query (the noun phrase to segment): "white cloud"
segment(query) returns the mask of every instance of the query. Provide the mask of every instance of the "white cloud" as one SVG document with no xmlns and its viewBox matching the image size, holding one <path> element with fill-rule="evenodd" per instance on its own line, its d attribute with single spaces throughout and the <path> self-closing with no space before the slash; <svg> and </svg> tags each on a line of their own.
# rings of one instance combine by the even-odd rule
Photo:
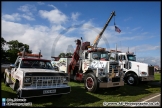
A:
<svg viewBox="0 0 162 108">
<path fill-rule="evenodd" d="M 11 15 L 7 14 L 3 14 L 2 17 L 3 20 L 14 21 L 20 21 L 21 19 L 21 17 L 19 13 L 14 13 Z"/>
<path fill-rule="evenodd" d="M 28 29 L 29 25 L 24 25 L 17 23 L 7 21 L 3 20 L 2 21 L 2 37 L 9 39 L 11 39 L 18 35 L 20 36 L 23 35 L 26 29 L 27 27 Z M 16 27 L 16 31 L 15 29 Z"/>
<path fill-rule="evenodd" d="M 33 13 L 37 11 L 37 8 L 33 5 L 26 4 L 26 5 L 21 6 L 17 9 L 20 11 L 24 12 L 26 14 L 22 14 L 22 17 L 28 20 L 35 20 L 34 17 Z"/>
<path fill-rule="evenodd" d="M 33 53 L 37 53 L 41 50 L 42 53 L 44 57 L 42 58 L 46 58 L 50 59 L 52 50 L 53 43 L 55 42 L 56 46 L 55 45 L 56 50 L 54 51 L 52 55 L 58 56 L 58 54 L 62 52 L 66 52 L 67 48 L 68 45 L 72 45 L 75 46 L 75 44 L 74 40 L 78 38 L 74 37 L 70 37 L 64 36 L 67 34 L 64 34 L 60 35 L 59 32 L 55 31 L 53 31 L 53 28 L 55 28 L 55 26 L 54 26 L 50 28 L 46 26 L 38 25 L 34 26 L 21 24 L 12 22 L 10 22 L 2 20 L 2 36 L 6 41 L 17 40 L 20 42 L 25 43 L 23 44 L 28 44 L 30 48 L 33 52 Z M 60 26 L 56 27 L 58 30 L 63 28 Z M 15 30 L 16 27 L 16 32 Z"/>
<path fill-rule="evenodd" d="M 91 45 L 98 34 L 99 34 L 102 29 L 102 27 L 94 27 L 92 22 L 88 22 L 82 25 L 78 26 L 76 26 L 69 31 L 65 32 L 62 34 L 60 34 L 60 31 L 65 30 L 67 29 L 64 27 L 58 24 L 59 25 L 54 25 L 51 27 L 44 26 L 40 25 L 32 25 L 34 26 L 28 25 L 2 20 L 2 38 L 3 36 L 6 41 L 15 40 L 17 40 L 25 44 L 28 44 L 33 53 L 38 53 L 41 49 L 42 55 L 43 53 L 43 58 L 46 58 L 51 59 L 51 56 L 58 56 L 58 54 L 62 52 L 66 53 L 69 45 L 72 45 L 75 50 L 76 46 L 74 40 L 80 38 L 79 35 L 83 36 L 83 41 L 90 41 L 91 43 Z M 105 44 L 105 37 L 107 40 L 109 45 L 110 43 L 111 45 L 113 40 L 115 42 L 118 41 L 120 40 L 115 40 L 113 39 L 118 39 L 118 35 L 113 35 L 115 34 L 114 31 L 110 31 L 111 27 L 109 29 L 105 30 L 105 31 L 101 40 L 100 41 L 98 46 L 100 47 L 103 45 L 107 44 L 106 42 Z M 149 51 L 160 50 L 160 46 L 146 45 L 141 45 L 132 47 L 129 48 L 130 52 L 134 52 L 136 48 L 136 51 L 141 52 Z M 78 35 L 76 35 L 72 34 L 70 38 L 66 35 L 69 33 L 78 33 Z M 128 48 L 124 46 L 122 46 L 122 51 L 125 52 L 126 52 Z M 115 49 L 115 44 L 110 48 L 111 49 Z M 128 38 L 129 39 L 128 37 L 123 37 L 124 39 Z M 149 62 L 152 63 L 154 59 L 151 59 L 153 60 Z M 136 38 L 129 38 L 134 40 Z M 118 48 L 120 51 L 120 48 L 118 44 Z M 53 50 L 54 48 L 55 46 L 55 51 Z M 16 32 L 15 30 L 16 27 Z"/>
<path fill-rule="evenodd" d="M 157 46 L 152 45 L 144 44 L 143 45 L 133 46 L 134 47 L 129 47 L 129 51 L 132 52 L 144 52 L 149 51 L 160 50 L 160 46 L 156 45 Z M 121 52 L 127 52 L 128 51 L 128 47 L 122 46 L 120 45 L 122 44 L 118 44 L 118 49 L 121 50 L 123 51 Z M 114 46 L 113 50 L 115 48 Z"/>
<path fill-rule="evenodd" d="M 137 61 L 140 62 L 147 63 L 153 65 L 157 65 L 161 67 L 161 63 L 160 59 L 161 61 L 160 57 L 137 57 Z"/>
<path fill-rule="evenodd" d="M 28 20 L 36 20 L 30 16 L 23 14 L 22 17 Z"/>
<path fill-rule="evenodd" d="M 23 18 L 24 18 L 28 20 L 35 20 L 33 17 L 25 14 L 14 13 L 10 15 L 8 14 L 4 14 L 2 15 L 2 19 L 8 21 L 19 21 Z"/>
<path fill-rule="evenodd" d="M 72 13 L 71 17 L 72 19 L 72 20 L 76 21 L 80 14 L 81 13 L 75 12 L 77 13 Z"/>
<path fill-rule="evenodd" d="M 8 22 L 11 21 L 18 21 L 22 19 L 20 18 L 24 18 L 28 20 L 34 20 L 34 16 L 33 14 L 36 10 L 36 8 L 32 5 L 24 5 L 19 8 L 22 12 L 26 12 L 22 14 L 17 13 L 10 15 L 8 14 L 2 15 L 2 38 L 3 36 L 6 41 L 14 40 L 18 40 L 18 41 L 29 45 L 31 50 L 34 52 L 32 53 L 37 53 L 41 50 L 42 53 L 44 57 L 42 58 L 46 58 L 50 59 L 51 56 L 58 56 L 59 53 L 64 52 L 66 53 L 68 46 L 70 45 L 74 47 L 75 50 L 76 46 L 74 41 L 82 36 L 83 37 L 83 41 L 91 41 L 91 45 L 95 39 L 99 34 L 101 31 L 103 27 L 95 27 L 92 20 L 89 21 L 83 24 L 71 26 L 70 30 L 61 25 L 64 23 L 68 21 L 68 17 L 54 6 L 55 5 L 47 5 L 49 6 L 54 8 L 55 9 L 49 11 L 43 10 L 39 10 L 39 13 L 42 18 L 47 19 L 52 23 L 51 27 L 39 25 L 30 25 L 22 24 L 14 22 Z M 114 43 L 118 43 L 120 41 L 124 42 L 134 40 L 144 39 L 146 38 L 145 33 L 141 34 L 143 36 L 129 36 L 128 33 L 124 32 L 124 30 L 120 33 L 115 32 L 114 27 L 115 26 L 108 26 L 103 34 L 103 35 L 98 45 L 100 47 L 105 46 L 105 44 L 113 44 L 113 47 L 109 48 L 112 49 L 116 48 Z M 132 47 L 131 46 L 130 51 L 135 51 L 135 49 L 140 52 L 158 50 L 160 49 L 160 46 L 146 45 L 141 45 L 139 46 Z M 80 13 L 76 12 L 71 14 L 71 18 L 74 20 L 69 23 L 72 25 L 75 23 L 80 14 Z M 127 51 L 127 47 L 123 46 L 121 51 Z M 141 28 L 140 27 L 138 27 L 133 29 L 133 30 L 137 30 Z M 151 36 L 147 36 L 148 39 Z M 53 51 L 53 50 L 55 46 L 55 51 Z M 78 21 L 79 23 L 83 21 Z M 64 31 L 66 32 L 61 32 Z"/>
<path fill-rule="evenodd" d="M 144 35 L 148 34 L 148 32 L 143 32 L 142 35 Z"/>
<path fill-rule="evenodd" d="M 36 2 L 40 5 L 44 5 L 46 3 L 40 2 Z"/>
<path fill-rule="evenodd" d="M 134 31 L 135 31 L 141 28 L 142 27 L 137 27 L 133 29 L 131 30 Z"/>
<path fill-rule="evenodd" d="M 143 45 L 133 47 L 133 48 L 130 49 L 135 50 L 135 47 L 137 51 L 142 51 L 142 52 L 154 50 L 159 50 L 160 48 L 160 46 L 156 46 L 143 44 Z"/>
<path fill-rule="evenodd" d="M 55 9 L 58 9 L 53 5 L 50 4 L 47 6 L 52 7 Z"/>
<path fill-rule="evenodd" d="M 129 28 L 131 27 L 126 27 L 127 30 L 131 29 Z"/>
<path fill-rule="evenodd" d="M 67 3 L 64 4 L 66 8 L 68 5 Z"/>
<path fill-rule="evenodd" d="M 127 17 L 129 18 L 124 19 L 124 21 L 128 21 L 132 19 L 132 17 Z"/>
<path fill-rule="evenodd" d="M 30 13 L 32 11 L 33 12 L 37 10 L 35 6 L 33 5 L 26 4 L 26 5 L 21 6 L 17 9 L 23 12 Z"/>
<path fill-rule="evenodd" d="M 68 17 L 60 11 L 57 9 L 56 9 L 49 11 L 43 10 L 39 10 L 39 13 L 42 18 L 46 18 L 47 19 L 52 23 L 58 24 L 63 23 L 65 23 L 66 22 Z"/>
</svg>

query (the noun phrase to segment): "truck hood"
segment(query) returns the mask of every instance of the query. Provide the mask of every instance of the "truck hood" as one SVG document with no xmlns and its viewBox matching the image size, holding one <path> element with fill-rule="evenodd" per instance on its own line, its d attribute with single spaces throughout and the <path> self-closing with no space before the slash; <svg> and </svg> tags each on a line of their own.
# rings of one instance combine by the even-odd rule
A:
<svg viewBox="0 0 162 108">
<path fill-rule="evenodd" d="M 148 74 L 149 69 L 148 71 L 149 65 L 145 63 L 131 61 L 131 69 L 129 70 L 136 71 L 134 72 L 138 73 L 139 76 L 148 76 Z M 148 73 L 147 74 L 142 74 L 142 72 Z"/>
<path fill-rule="evenodd" d="M 21 71 L 26 72 L 42 72 L 42 73 L 47 72 L 54 73 L 52 72 L 61 73 L 58 71 L 56 71 L 53 69 L 54 70 L 50 69 L 34 69 L 30 68 L 26 68 L 24 69 L 20 69 Z"/>
<path fill-rule="evenodd" d="M 97 61 L 93 61 L 90 65 L 91 68 L 106 68 L 108 62 L 106 61 L 99 61 L 95 60 Z"/>
<path fill-rule="evenodd" d="M 144 66 L 148 67 L 149 65 L 150 64 L 139 62 L 133 61 L 129 61 L 132 63 L 140 66 Z"/>
</svg>

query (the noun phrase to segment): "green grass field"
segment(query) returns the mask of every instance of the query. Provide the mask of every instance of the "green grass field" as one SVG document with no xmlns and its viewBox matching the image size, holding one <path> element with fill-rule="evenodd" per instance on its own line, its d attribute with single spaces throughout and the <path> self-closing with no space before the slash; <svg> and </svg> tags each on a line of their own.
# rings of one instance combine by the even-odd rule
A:
<svg viewBox="0 0 162 108">
<path fill-rule="evenodd" d="M 69 84 L 71 87 L 71 93 L 63 95 L 61 98 L 57 98 L 53 96 L 43 97 L 27 99 L 28 102 L 32 102 L 32 106 L 35 107 L 46 107 L 50 106 L 65 107 L 63 106 L 70 107 L 81 107 L 99 106 L 103 106 L 103 102 L 127 102 L 133 102 L 138 100 L 142 98 L 151 94 L 161 92 L 161 87 L 160 85 L 156 85 L 152 83 L 144 84 L 140 84 L 137 86 L 128 86 L 127 84 L 119 89 L 115 91 L 116 90 L 112 90 L 112 88 L 106 89 L 100 89 L 97 93 L 93 93 L 87 92 L 84 88 L 84 87 L 83 83 L 75 82 L 69 82 Z M 10 87 L 6 87 L 2 81 L 1 82 L 1 90 L 2 98 L 16 98 L 16 94 L 15 93 Z M 161 81 L 161 75 L 160 73 L 156 73 L 155 76 L 155 80 L 157 81 Z"/>
<path fill-rule="evenodd" d="M 154 75 L 155 81 L 161 81 L 161 73 L 155 73 Z"/>
</svg>

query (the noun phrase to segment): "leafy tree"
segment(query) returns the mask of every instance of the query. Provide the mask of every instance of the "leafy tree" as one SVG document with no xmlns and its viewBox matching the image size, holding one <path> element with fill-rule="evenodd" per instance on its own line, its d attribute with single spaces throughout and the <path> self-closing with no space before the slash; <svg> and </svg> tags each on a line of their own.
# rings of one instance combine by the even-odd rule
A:
<svg viewBox="0 0 162 108">
<path fill-rule="evenodd" d="M 72 56 L 72 53 L 66 53 L 66 55 L 65 53 L 66 57 Z"/>
<path fill-rule="evenodd" d="M 114 57 L 110 57 L 111 60 L 115 60 L 115 58 Z"/>
<path fill-rule="evenodd" d="M 65 57 L 65 53 L 60 53 L 59 56 L 60 58 L 63 57 L 61 58 Z"/>
<path fill-rule="evenodd" d="M 9 59 L 9 61 L 12 63 L 14 63 L 17 57 L 17 53 L 22 51 L 24 46 L 26 52 L 29 53 L 33 53 L 31 52 L 33 51 L 29 50 L 29 45 L 25 44 L 22 43 L 17 41 L 18 40 L 12 40 L 8 42 L 7 42 L 9 49 L 8 48 L 7 52 Z"/>
<path fill-rule="evenodd" d="M 6 60 L 7 54 L 4 48 L 3 48 L 6 43 L 6 41 L 2 36 L 1 38 L 1 62 L 7 61 Z"/>
<path fill-rule="evenodd" d="M 60 53 L 58 57 L 61 58 L 65 57 L 69 57 L 72 56 L 72 53 Z"/>
<path fill-rule="evenodd" d="M 6 43 L 6 41 L 2 36 L 1 39 L 1 49 L 3 49 L 3 47 Z"/>
</svg>

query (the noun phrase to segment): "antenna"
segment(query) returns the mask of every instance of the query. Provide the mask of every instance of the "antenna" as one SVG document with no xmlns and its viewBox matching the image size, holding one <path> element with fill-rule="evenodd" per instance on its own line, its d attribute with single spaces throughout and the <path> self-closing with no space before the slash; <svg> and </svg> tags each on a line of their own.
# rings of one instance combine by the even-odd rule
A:
<svg viewBox="0 0 162 108">
<path fill-rule="evenodd" d="M 81 39 L 83 42 L 82 36 Z"/>
<path fill-rule="evenodd" d="M 41 56 L 41 49 L 39 53 L 39 59 Z"/>
<path fill-rule="evenodd" d="M 81 43 L 79 51 L 79 56 L 82 54 L 83 50 L 82 50 L 83 38 L 81 36 Z"/>
<path fill-rule="evenodd" d="M 23 52 L 22 57 L 26 56 L 25 55 L 25 47 L 23 45 Z"/>
<path fill-rule="evenodd" d="M 128 48 L 128 54 L 129 52 L 129 46 Z"/>
<path fill-rule="evenodd" d="M 120 48 L 121 46 L 120 50 L 122 51 L 121 40 L 120 42 Z"/>
<path fill-rule="evenodd" d="M 117 44 L 115 45 L 116 49 L 116 53 L 117 51 Z"/>
<path fill-rule="evenodd" d="M 117 60 L 117 44 L 116 42 L 116 47 L 115 56 L 115 60 Z"/>
<path fill-rule="evenodd" d="M 19 51 L 19 49 L 18 44 L 17 42 L 16 46 Z"/>
</svg>

